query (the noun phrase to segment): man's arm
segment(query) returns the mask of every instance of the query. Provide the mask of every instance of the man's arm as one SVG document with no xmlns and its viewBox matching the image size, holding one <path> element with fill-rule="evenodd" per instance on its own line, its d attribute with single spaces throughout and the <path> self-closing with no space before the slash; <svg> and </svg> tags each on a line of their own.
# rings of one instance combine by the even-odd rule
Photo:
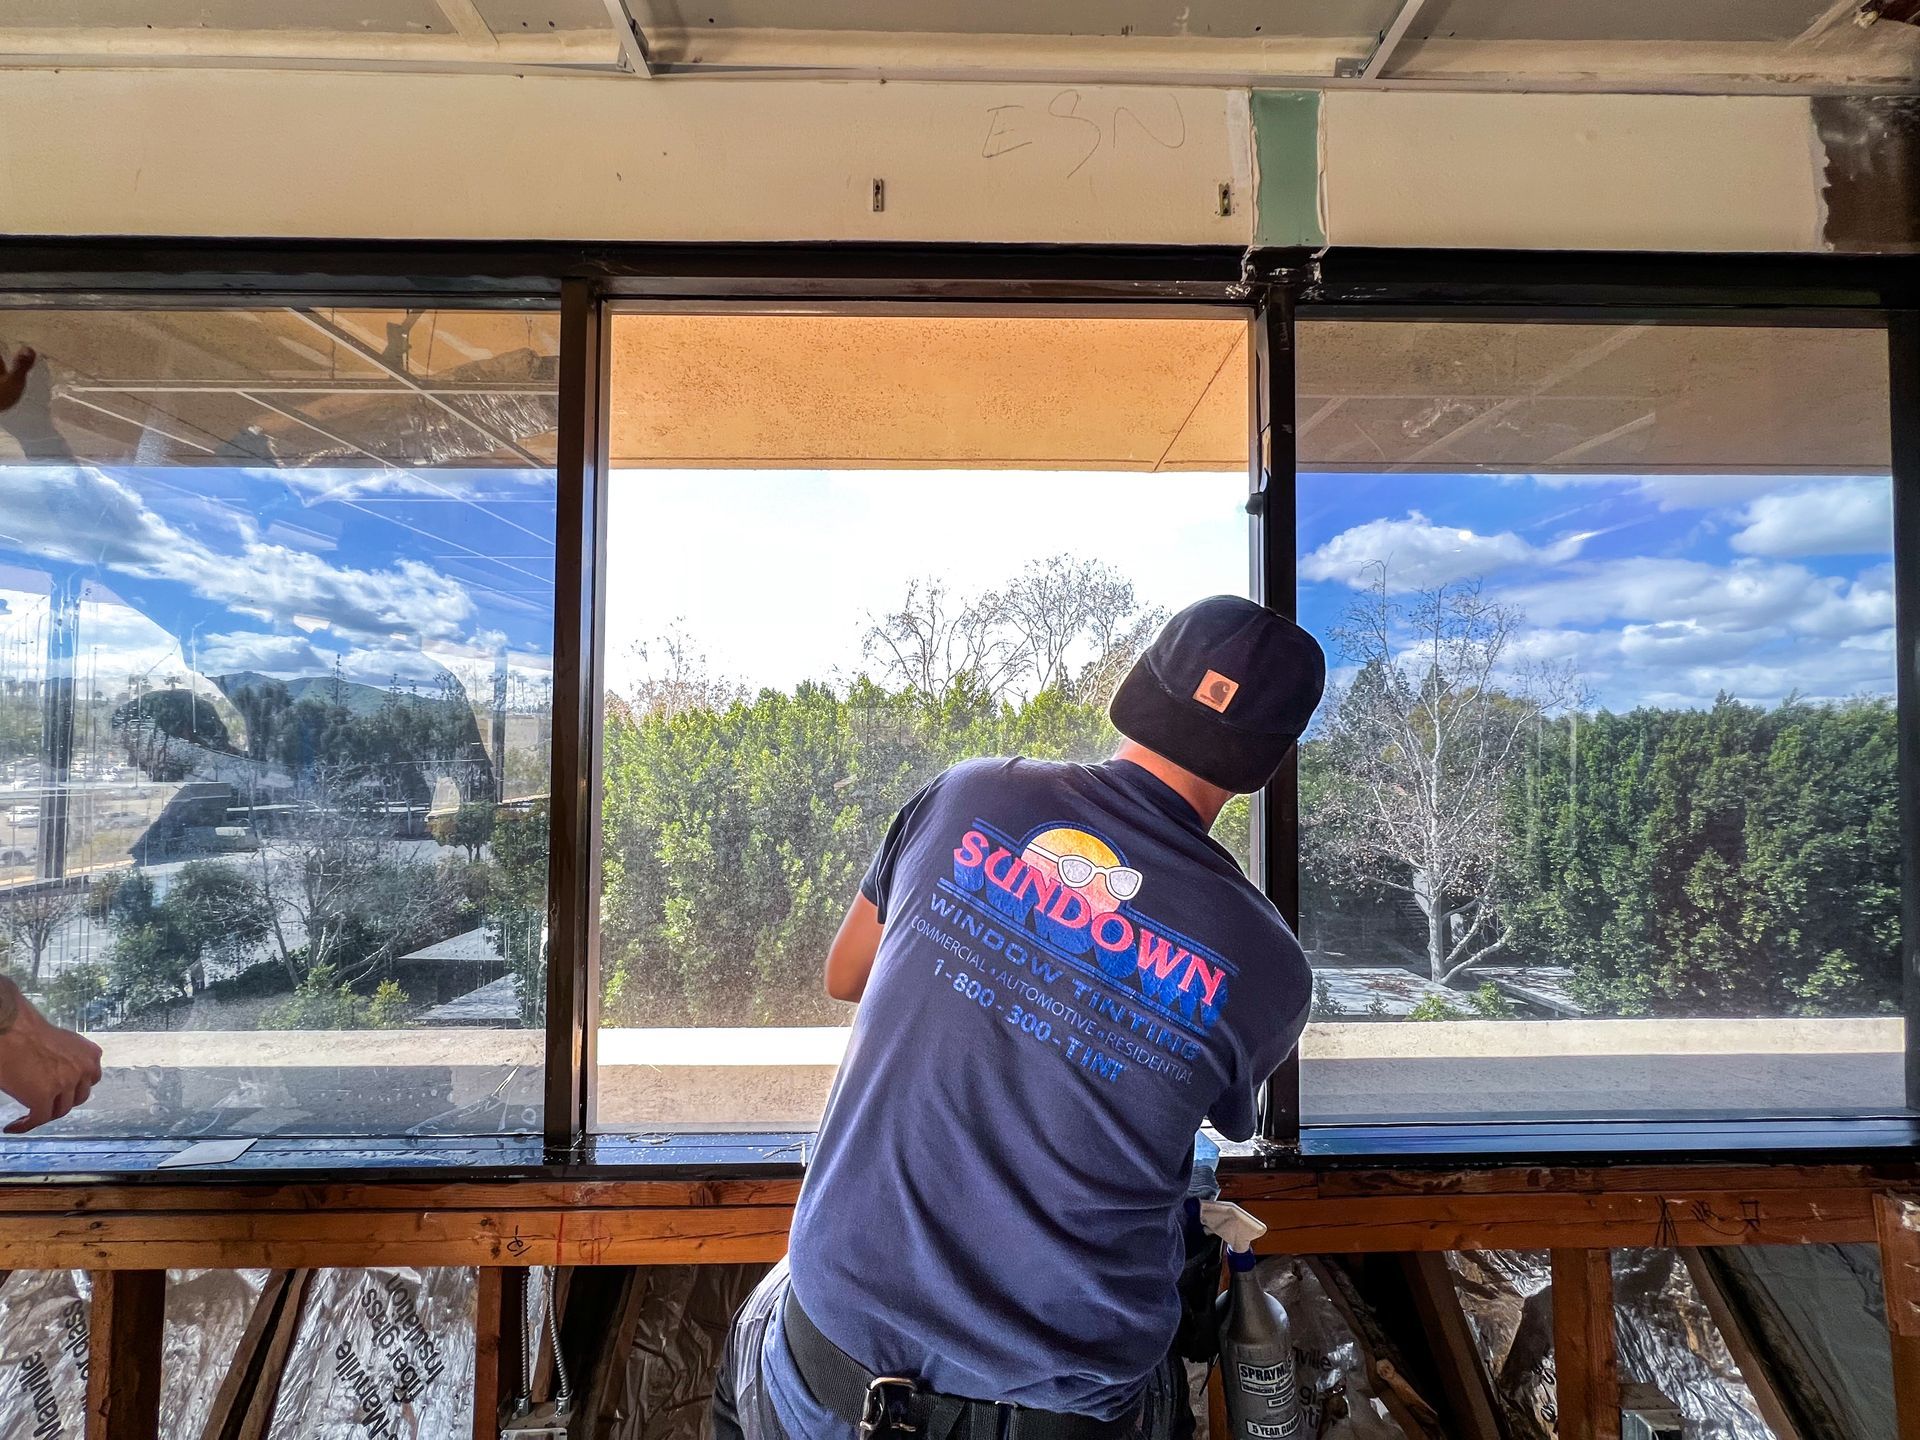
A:
<svg viewBox="0 0 1920 1440">
<path fill-rule="evenodd" d="M 875 904 L 861 893 L 850 907 L 829 950 L 825 972 L 825 989 L 834 1000 L 857 1003 L 862 997 L 874 964 L 883 929 Z"/>
<path fill-rule="evenodd" d="M 50 1024 L 26 998 L 14 981 L 0 976 L 0 1090 L 27 1108 L 27 1113 L 5 1126 L 6 1133 L 22 1133 L 64 1115 L 87 1099 L 101 1075 L 100 1047 L 77 1033 Z"/>
</svg>

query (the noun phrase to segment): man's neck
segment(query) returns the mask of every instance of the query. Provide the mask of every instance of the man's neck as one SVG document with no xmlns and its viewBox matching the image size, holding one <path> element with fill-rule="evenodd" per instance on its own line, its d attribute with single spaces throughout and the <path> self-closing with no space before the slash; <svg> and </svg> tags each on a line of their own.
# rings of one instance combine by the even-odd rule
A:
<svg viewBox="0 0 1920 1440">
<path fill-rule="evenodd" d="M 1188 802 L 1198 814 L 1204 826 L 1210 830 L 1222 809 L 1233 793 L 1208 782 L 1158 753 L 1130 740 L 1123 740 L 1114 757 L 1134 764 L 1154 775 Z"/>
</svg>

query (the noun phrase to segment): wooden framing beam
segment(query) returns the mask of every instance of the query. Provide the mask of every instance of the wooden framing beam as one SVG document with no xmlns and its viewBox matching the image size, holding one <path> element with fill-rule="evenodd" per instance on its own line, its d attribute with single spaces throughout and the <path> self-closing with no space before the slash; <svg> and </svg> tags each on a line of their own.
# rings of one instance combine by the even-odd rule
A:
<svg viewBox="0 0 1920 1440">
<path fill-rule="evenodd" d="M 1620 1389 L 1616 1356 L 1610 1251 L 1602 1249 L 1556 1249 L 1551 1252 L 1554 1354 L 1558 1440 L 1621 1440 Z"/>
<path fill-rule="evenodd" d="M 1415 1313 L 1432 1349 L 1439 1380 L 1459 1440 L 1502 1440 L 1491 1378 L 1473 1336 L 1444 1255 L 1428 1252 L 1400 1257 Z"/>
<path fill-rule="evenodd" d="M 93 1275 L 89 1321 L 90 1331 L 85 1428 L 86 1440 L 159 1440 L 166 1273 L 163 1269 L 111 1270 Z"/>
<path fill-rule="evenodd" d="M 202 1431 L 202 1440 L 233 1440 L 261 1378 L 262 1358 L 274 1335 L 293 1274 L 290 1270 L 271 1270 L 249 1316 L 248 1322 L 212 1403 Z"/>
<path fill-rule="evenodd" d="M 1803 1440 L 1801 1430 L 1772 1372 L 1763 1359 L 1749 1327 L 1698 1248 L 1685 1247 L 1680 1255 L 1696 1288 L 1752 1396 L 1761 1417 L 1776 1440 Z"/>
<path fill-rule="evenodd" d="M 784 1254 L 797 1180 L 727 1180 L 706 1182 L 537 1180 L 441 1184 L 0 1185 L 0 1268 L 322 1267 L 390 1264 L 499 1266 L 770 1262 Z M 1302 1254 L 1865 1242 L 1876 1238 L 1875 1198 L 1880 1192 L 1920 1190 L 1920 1166 L 1692 1166 L 1229 1172 L 1223 1191 L 1270 1226 L 1261 1249 Z"/>
<path fill-rule="evenodd" d="M 1898 1440 L 1920 1440 L 1920 1200 L 1908 1195 L 1883 1194 L 1876 1198 L 1877 1231 L 1883 1274 L 1886 1316 L 1891 1339 Z"/>
<path fill-rule="evenodd" d="M 523 1360 L 521 1329 L 524 1306 L 526 1271 L 516 1267 L 484 1266 L 477 1270 L 474 1393 L 471 1440 L 496 1440 L 506 1407 L 511 1403 Z"/>
<path fill-rule="evenodd" d="M 260 1356 L 258 1374 L 228 1432 L 229 1440 L 264 1440 L 270 1429 L 287 1358 L 299 1330 L 313 1273 L 309 1268 L 290 1272 Z"/>
</svg>

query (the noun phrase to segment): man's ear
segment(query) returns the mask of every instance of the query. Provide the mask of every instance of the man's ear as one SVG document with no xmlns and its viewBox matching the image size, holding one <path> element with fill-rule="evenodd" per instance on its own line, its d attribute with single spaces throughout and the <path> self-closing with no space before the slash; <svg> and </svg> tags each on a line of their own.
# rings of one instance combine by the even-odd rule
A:
<svg viewBox="0 0 1920 1440">
<path fill-rule="evenodd" d="M 0 414 L 14 407 L 23 396 L 28 377 L 38 357 L 36 352 L 30 347 L 23 347 L 18 353 L 6 359 L 5 363 L 0 365 Z"/>
</svg>

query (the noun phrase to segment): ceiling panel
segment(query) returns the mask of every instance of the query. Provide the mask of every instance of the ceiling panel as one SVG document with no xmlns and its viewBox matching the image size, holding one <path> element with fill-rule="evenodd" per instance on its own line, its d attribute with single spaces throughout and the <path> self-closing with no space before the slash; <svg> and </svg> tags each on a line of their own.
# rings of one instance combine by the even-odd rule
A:
<svg viewBox="0 0 1920 1440">
<path fill-rule="evenodd" d="M 932 0 L 908 6 L 889 0 L 656 0 L 646 8 L 651 27 L 942 34 L 1227 39 L 1349 36 L 1377 31 L 1398 8 L 1397 0 L 1194 0 L 1191 4 L 1161 0 L 1058 0 L 1044 5 L 1012 0 Z"/>
<path fill-rule="evenodd" d="M 1369 472 L 1884 473 L 1890 465 L 1885 337 L 1878 330 L 1659 325 L 1410 323 L 1306 320 L 1299 325 L 1297 441 L 1302 469 Z"/>
<path fill-rule="evenodd" d="M 536 33 L 543 30 L 572 31 L 594 31 L 608 29 L 610 13 L 602 0 L 473 0 L 474 7 L 489 28 L 501 35 L 517 32 Z"/>
<path fill-rule="evenodd" d="M 1418 13 L 1409 33 L 1411 38 L 1459 40 L 1667 41 L 1788 41 L 1803 34 L 1833 8 L 1831 0 L 1608 0 L 1604 3 L 1566 4 L 1548 0 L 1429 0 Z"/>
<path fill-rule="evenodd" d="M 447 16 L 430 0 L 302 0 L 296 5 L 272 5 L 253 0 L 8 0 L 0 9 L 0 28 L 60 28 L 103 31 L 322 32 L 370 35 L 420 34 L 453 30 Z"/>
<path fill-rule="evenodd" d="M 1243 469 L 1247 458 L 1245 323 L 1234 318 L 967 318 L 912 316 L 746 316 L 629 314 L 614 324 L 611 454 L 615 465 L 730 468 L 910 467 L 1091 470 Z"/>
</svg>

